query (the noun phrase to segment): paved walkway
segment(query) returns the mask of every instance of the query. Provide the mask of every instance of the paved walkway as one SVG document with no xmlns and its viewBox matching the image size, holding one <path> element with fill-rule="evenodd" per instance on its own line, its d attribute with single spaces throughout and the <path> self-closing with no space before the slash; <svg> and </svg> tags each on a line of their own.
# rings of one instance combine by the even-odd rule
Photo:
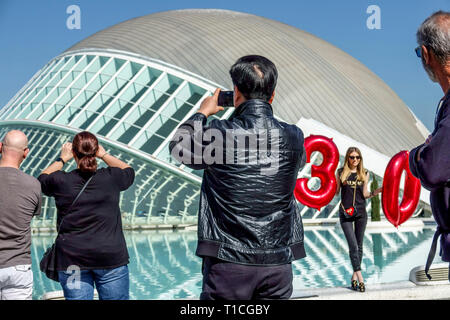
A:
<svg viewBox="0 0 450 320">
<path fill-rule="evenodd" d="M 291 300 L 450 300 L 450 284 L 438 285 L 416 285 L 410 281 L 403 281 L 399 282 L 382 284 L 372 284 L 366 286 L 366 292 L 362 293 L 351 290 L 350 287 L 322 288 L 294 290 Z M 62 291 L 54 291 L 44 295 L 43 300 L 60 300 L 64 299 Z M 198 300 L 195 298 L 189 298 L 186 300 Z M 95 298 L 98 298 L 96 294 Z"/>
<path fill-rule="evenodd" d="M 371 284 L 366 285 L 366 292 L 363 293 L 354 291 L 349 287 L 324 288 L 304 289 L 294 290 L 291 299 L 312 300 L 392 300 L 408 300 L 412 299 L 417 300 L 436 300 L 443 299 L 450 300 L 450 284 L 436 285 L 417 285 L 410 281 L 402 281 L 400 282 L 382 284 Z"/>
</svg>

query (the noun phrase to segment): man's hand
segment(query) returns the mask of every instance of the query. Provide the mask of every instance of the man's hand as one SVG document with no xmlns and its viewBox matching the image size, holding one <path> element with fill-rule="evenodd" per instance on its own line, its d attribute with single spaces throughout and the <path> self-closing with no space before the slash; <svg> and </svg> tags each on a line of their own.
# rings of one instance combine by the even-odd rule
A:
<svg viewBox="0 0 450 320">
<path fill-rule="evenodd" d="M 431 135 L 429 135 L 424 144 L 417 152 L 416 155 L 416 162 L 420 161 L 420 155 L 422 151 L 425 147 L 426 145 L 430 143 L 433 136 Z"/>
<path fill-rule="evenodd" d="M 419 162 L 420 160 L 420 155 L 423 149 L 425 148 L 426 144 L 424 145 L 416 152 L 416 156 L 415 158 L 416 162 Z"/>
<path fill-rule="evenodd" d="M 198 111 L 199 112 L 203 114 L 207 117 L 208 117 L 217 113 L 225 109 L 221 106 L 218 106 L 218 97 L 220 92 L 220 88 L 217 88 L 215 91 L 213 96 L 206 97 L 202 102 Z"/>
<path fill-rule="evenodd" d="M 72 143 L 68 142 L 66 143 L 64 143 L 61 150 L 61 154 L 60 156 L 66 164 L 70 159 L 74 158 L 73 157 L 72 146 Z"/>
</svg>

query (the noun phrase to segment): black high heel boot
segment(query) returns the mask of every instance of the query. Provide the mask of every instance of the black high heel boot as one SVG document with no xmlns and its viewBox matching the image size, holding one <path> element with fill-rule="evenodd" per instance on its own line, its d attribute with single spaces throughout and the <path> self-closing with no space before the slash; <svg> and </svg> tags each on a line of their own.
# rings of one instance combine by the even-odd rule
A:
<svg viewBox="0 0 450 320">
<path fill-rule="evenodd" d="M 356 291 L 357 289 L 358 291 L 358 284 L 357 280 L 352 280 L 351 283 L 351 288 Z"/>
<path fill-rule="evenodd" d="M 361 292 L 365 292 L 365 286 L 363 282 L 360 282 L 359 285 L 359 291 Z"/>
</svg>

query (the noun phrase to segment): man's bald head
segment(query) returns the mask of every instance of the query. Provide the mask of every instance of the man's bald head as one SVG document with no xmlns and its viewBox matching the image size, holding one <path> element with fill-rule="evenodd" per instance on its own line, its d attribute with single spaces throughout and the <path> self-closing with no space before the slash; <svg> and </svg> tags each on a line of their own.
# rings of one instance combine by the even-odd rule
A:
<svg viewBox="0 0 450 320">
<path fill-rule="evenodd" d="M 25 134 L 22 132 L 18 130 L 13 130 L 8 132 L 5 136 L 3 140 L 3 145 L 8 148 L 15 149 L 20 152 L 25 150 L 27 148 L 28 144 L 28 140 Z"/>
<path fill-rule="evenodd" d="M 7 133 L 3 139 L 0 144 L 0 151 L 2 156 L 1 161 L 1 165 L 20 166 L 20 164 L 26 157 L 29 151 L 28 146 L 28 140 L 25 134 L 18 130 L 12 130 Z"/>
</svg>

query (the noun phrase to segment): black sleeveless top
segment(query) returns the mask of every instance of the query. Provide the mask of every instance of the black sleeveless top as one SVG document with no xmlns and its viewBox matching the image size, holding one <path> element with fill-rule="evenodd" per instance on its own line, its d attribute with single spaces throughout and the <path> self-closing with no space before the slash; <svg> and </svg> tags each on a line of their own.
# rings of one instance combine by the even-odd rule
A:
<svg viewBox="0 0 450 320">
<path fill-rule="evenodd" d="M 355 199 L 354 206 L 357 212 L 356 217 L 366 214 L 366 203 L 363 191 L 364 189 L 364 181 L 357 180 L 357 172 L 349 174 L 344 184 L 341 180 L 339 180 L 341 191 L 341 202 L 346 209 L 350 208 L 353 204 L 354 193 L 355 191 Z M 344 216 L 343 210 L 341 204 L 339 209 L 340 215 Z M 339 169 L 339 177 L 340 175 L 343 169 Z M 354 189 L 356 185 L 356 190 Z"/>
</svg>

